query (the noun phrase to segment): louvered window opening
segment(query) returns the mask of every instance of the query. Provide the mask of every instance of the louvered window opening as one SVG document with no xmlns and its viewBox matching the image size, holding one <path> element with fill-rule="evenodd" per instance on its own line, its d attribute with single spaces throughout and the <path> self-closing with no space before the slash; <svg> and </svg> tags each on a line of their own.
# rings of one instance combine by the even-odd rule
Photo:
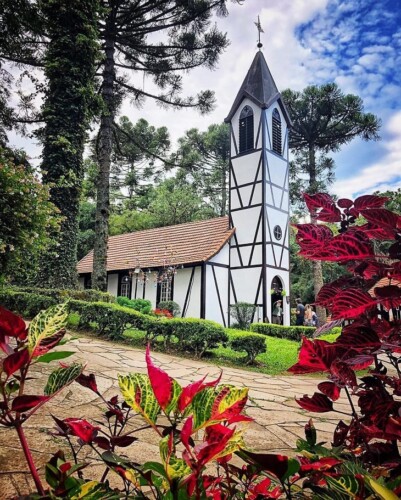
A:
<svg viewBox="0 0 401 500">
<path fill-rule="evenodd" d="M 275 153 L 282 155 L 282 139 L 281 122 L 281 118 L 279 113 L 277 109 L 274 109 L 272 116 L 272 148 Z"/>
<path fill-rule="evenodd" d="M 251 106 L 245 106 L 241 112 L 240 116 L 239 125 L 239 153 L 243 152 L 254 149 L 254 125 L 253 112 Z"/>
</svg>

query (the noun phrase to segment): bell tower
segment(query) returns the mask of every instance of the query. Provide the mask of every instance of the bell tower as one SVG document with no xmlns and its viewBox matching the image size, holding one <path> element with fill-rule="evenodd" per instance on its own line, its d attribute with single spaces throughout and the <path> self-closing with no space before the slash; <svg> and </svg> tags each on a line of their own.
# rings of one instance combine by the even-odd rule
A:
<svg viewBox="0 0 401 500">
<path fill-rule="evenodd" d="M 254 304 L 258 307 L 254 321 L 272 321 L 272 307 L 275 301 L 282 300 L 283 308 L 283 324 L 290 325 L 289 284 L 289 181 L 288 136 L 291 123 L 287 110 L 270 72 L 262 52 L 258 50 L 225 121 L 230 124 L 231 132 L 230 173 L 229 179 L 230 193 L 230 203 L 229 207 L 230 223 L 236 230 L 230 244 L 229 287 L 229 303 L 246 302 Z"/>
</svg>

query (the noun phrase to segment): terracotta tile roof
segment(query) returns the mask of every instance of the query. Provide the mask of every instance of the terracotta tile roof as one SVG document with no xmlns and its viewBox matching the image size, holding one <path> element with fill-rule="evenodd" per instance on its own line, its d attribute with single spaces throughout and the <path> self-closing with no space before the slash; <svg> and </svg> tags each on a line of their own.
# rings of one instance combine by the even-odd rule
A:
<svg viewBox="0 0 401 500">
<path fill-rule="evenodd" d="M 235 229 L 229 229 L 229 217 L 222 217 L 212 219 L 134 232 L 110 237 L 108 244 L 107 271 L 130 269 L 137 267 L 146 268 L 162 267 L 169 264 L 190 264 L 209 260 L 218 252 L 234 233 Z M 93 265 L 93 250 L 78 262 L 77 269 L 78 273 L 91 273 Z"/>
<path fill-rule="evenodd" d="M 401 281 L 395 279 L 391 279 L 391 281 L 386 277 L 382 277 L 368 292 L 373 298 L 374 296 L 374 289 L 378 287 L 380 288 L 391 284 L 396 286 L 401 287 Z"/>
</svg>

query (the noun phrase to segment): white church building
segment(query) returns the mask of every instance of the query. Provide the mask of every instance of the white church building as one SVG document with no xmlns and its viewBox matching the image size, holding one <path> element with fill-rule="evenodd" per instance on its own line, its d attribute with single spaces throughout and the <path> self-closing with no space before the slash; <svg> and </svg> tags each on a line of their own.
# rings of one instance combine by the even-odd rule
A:
<svg viewBox="0 0 401 500">
<path fill-rule="evenodd" d="M 230 193 L 229 216 L 113 236 L 109 238 L 107 259 L 108 291 L 114 295 L 149 299 L 155 308 L 160 301 L 173 300 L 180 305 L 182 317 L 207 318 L 228 326 L 233 322 L 229 315 L 229 307 L 239 301 L 256 305 L 254 321 L 271 321 L 274 301 L 282 300 L 284 312 L 283 324 L 290 325 L 289 282 L 289 181 L 288 136 L 291 123 L 288 113 L 261 51 L 258 50 L 226 120 L 231 126 L 231 144 L 229 186 Z M 81 287 L 89 286 L 93 263 L 93 250 L 77 264 Z"/>
</svg>

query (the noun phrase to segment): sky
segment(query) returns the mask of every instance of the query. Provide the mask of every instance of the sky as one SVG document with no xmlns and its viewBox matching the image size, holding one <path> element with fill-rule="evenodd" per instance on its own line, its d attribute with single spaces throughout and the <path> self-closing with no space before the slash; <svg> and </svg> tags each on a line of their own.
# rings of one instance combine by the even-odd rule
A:
<svg viewBox="0 0 401 500">
<path fill-rule="evenodd" d="M 341 197 L 353 197 L 372 192 L 401 188 L 401 0 L 245 0 L 239 4 L 228 1 L 229 16 L 215 19 L 220 31 L 226 32 L 231 43 L 222 56 L 214 71 L 199 68 L 185 75 L 184 93 L 193 94 L 205 89 L 214 90 L 216 98 L 216 106 L 212 113 L 202 116 L 192 110 L 167 110 L 159 108 L 149 99 L 140 110 L 127 100 L 120 111 L 134 121 L 144 117 L 153 126 L 167 126 L 174 142 L 193 126 L 205 131 L 210 124 L 222 122 L 228 113 L 256 52 L 257 30 L 254 23 L 259 15 L 263 32 L 261 36 L 264 56 L 279 90 L 287 88 L 300 91 L 308 85 L 335 81 L 343 92 L 359 95 L 363 100 L 366 112 L 375 113 L 381 120 L 380 142 L 367 142 L 356 139 L 333 155 L 336 165 L 336 181 L 329 191 Z M 41 148 L 10 133 L 10 144 L 27 148 L 29 155 L 38 161 Z M 144 90 L 152 88 L 151 80 L 143 80 Z"/>
</svg>

